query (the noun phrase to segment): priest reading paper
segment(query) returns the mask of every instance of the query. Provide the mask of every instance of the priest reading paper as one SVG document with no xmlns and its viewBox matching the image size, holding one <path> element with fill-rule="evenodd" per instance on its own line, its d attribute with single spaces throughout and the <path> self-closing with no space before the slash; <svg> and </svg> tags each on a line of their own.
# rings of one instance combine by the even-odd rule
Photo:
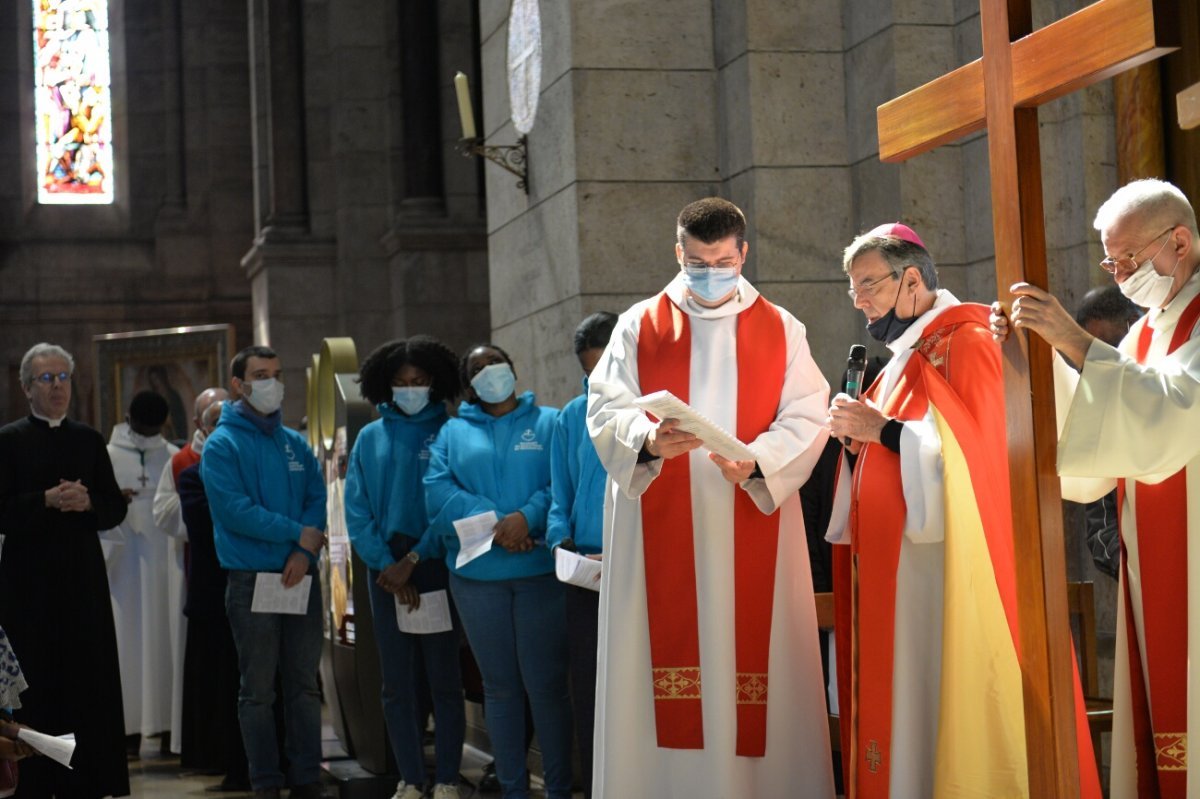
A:
<svg viewBox="0 0 1200 799">
<path fill-rule="evenodd" d="M 748 249 L 743 212 L 725 200 L 709 197 L 686 206 L 679 215 L 675 251 L 680 270 L 663 291 L 622 314 L 608 346 L 589 378 L 587 427 L 609 477 L 605 503 L 593 796 L 602 799 L 638 796 L 832 797 L 833 781 L 814 603 L 799 492 L 828 439 L 823 416 L 829 388 L 810 355 L 804 326 L 786 311 L 768 302 L 741 275 Z M 638 397 L 665 389 L 748 445 L 754 460 L 727 460 L 702 448 L 702 440 L 677 428 L 675 419 L 654 420 L 634 404 Z"/>
<path fill-rule="evenodd" d="M 1200 581 L 1200 547 L 1189 540 L 1200 531 L 1200 318 L 1200 253 L 1195 212 L 1183 193 L 1170 183 L 1152 179 L 1135 181 L 1118 190 L 1099 209 L 1093 226 L 1099 231 L 1106 256 L 1100 264 L 1132 302 L 1148 309 L 1115 349 L 1078 326 L 1051 294 L 1028 284 L 1014 285 L 1013 324 L 1036 332 L 1071 362 L 1082 365 L 1074 392 L 1055 398 L 1062 422 L 1057 460 L 1065 499 L 1093 501 L 1117 486 L 1122 546 L 1114 686 L 1111 791 L 1112 798 L 1200 796 L 1200 770 L 1188 769 L 1188 733 L 1200 726 L 1200 612 L 1191 613 Z M 994 305 L 993 332 L 1001 338 L 1008 334 L 1008 323 Z"/>
</svg>

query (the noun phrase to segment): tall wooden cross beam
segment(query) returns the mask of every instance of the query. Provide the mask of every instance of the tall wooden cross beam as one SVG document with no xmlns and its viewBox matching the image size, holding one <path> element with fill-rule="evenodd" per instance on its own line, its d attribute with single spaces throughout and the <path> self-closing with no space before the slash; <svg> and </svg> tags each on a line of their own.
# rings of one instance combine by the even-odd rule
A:
<svg viewBox="0 0 1200 799">
<path fill-rule="evenodd" d="M 986 127 L 988 137 L 998 297 L 1007 298 L 1009 285 L 1022 280 L 1046 288 L 1047 281 L 1037 108 L 1041 105 L 1175 50 L 1173 19 L 1175 0 L 1101 0 L 1034 32 L 1029 0 L 981 0 L 983 57 L 881 106 L 878 111 L 880 158 L 899 162 Z M 1078 797 L 1079 791 L 1071 644 L 1065 589 L 1065 564 L 1060 491 L 1055 465 L 1057 436 L 1051 368 L 1052 353 L 1044 341 L 1017 334 L 1004 345 L 1004 374 L 1019 613 L 1030 796 Z"/>
</svg>

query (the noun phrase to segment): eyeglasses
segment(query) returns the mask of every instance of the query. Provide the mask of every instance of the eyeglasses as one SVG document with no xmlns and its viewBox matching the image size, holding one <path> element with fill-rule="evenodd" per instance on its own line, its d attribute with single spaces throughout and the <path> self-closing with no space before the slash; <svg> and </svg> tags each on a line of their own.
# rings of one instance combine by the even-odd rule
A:
<svg viewBox="0 0 1200 799">
<path fill-rule="evenodd" d="M 69 372 L 64 371 L 57 373 L 46 372 L 38 375 L 33 379 L 46 385 L 51 385 L 56 382 L 64 384 L 69 383 L 72 377 Z"/>
<path fill-rule="evenodd" d="M 888 279 L 897 277 L 897 273 L 893 270 L 888 274 L 862 284 L 856 289 L 851 287 L 847 292 L 852 301 L 856 301 L 859 296 L 870 297 L 874 297 L 880 288 L 879 284 Z"/>
<path fill-rule="evenodd" d="M 1127 271 L 1135 270 L 1140 266 L 1136 256 L 1139 255 L 1162 236 L 1173 232 L 1176 226 L 1172 226 L 1161 233 L 1137 251 L 1133 256 L 1118 258 L 1107 257 L 1098 263 L 1100 268 L 1111 274 L 1116 272 L 1119 267 Z M 1168 243 L 1168 238 L 1150 260 L 1158 256 Z"/>
<path fill-rule="evenodd" d="M 733 268 L 739 266 L 740 261 L 734 260 L 732 261 L 723 261 L 715 263 L 709 263 L 701 261 L 685 261 L 683 265 L 688 268 Z"/>
</svg>

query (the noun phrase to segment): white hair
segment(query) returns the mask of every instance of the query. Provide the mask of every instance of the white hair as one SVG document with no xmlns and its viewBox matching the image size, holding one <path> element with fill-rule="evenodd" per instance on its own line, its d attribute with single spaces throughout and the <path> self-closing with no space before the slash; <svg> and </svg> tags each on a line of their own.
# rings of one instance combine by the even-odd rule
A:
<svg viewBox="0 0 1200 799">
<path fill-rule="evenodd" d="M 73 356 L 63 348 L 57 345 L 41 342 L 30 348 L 24 355 L 20 363 L 19 376 L 22 387 L 27 390 L 32 384 L 34 378 L 33 371 L 33 359 L 40 357 L 56 357 L 65 360 L 68 365 L 68 371 L 73 375 L 75 364 Z"/>
<path fill-rule="evenodd" d="M 1101 232 L 1112 227 L 1120 220 L 1132 217 L 1147 226 L 1176 225 L 1186 225 L 1194 235 L 1199 235 L 1195 211 L 1181 190 L 1169 182 L 1151 178 L 1132 181 L 1119 189 L 1107 200 L 1098 209 L 1093 225 L 1096 230 Z"/>
</svg>

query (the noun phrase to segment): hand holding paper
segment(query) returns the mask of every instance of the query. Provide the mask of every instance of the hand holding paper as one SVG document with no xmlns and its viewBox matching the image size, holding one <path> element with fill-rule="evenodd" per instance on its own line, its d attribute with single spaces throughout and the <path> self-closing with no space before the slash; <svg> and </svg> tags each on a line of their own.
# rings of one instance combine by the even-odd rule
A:
<svg viewBox="0 0 1200 799">
<path fill-rule="evenodd" d="M 460 550 L 456 559 L 456 568 L 461 568 L 471 561 L 483 555 L 491 548 L 495 535 L 495 527 L 498 522 L 497 514 L 493 511 L 483 513 L 457 520 L 453 523 L 460 542 Z"/>
<path fill-rule="evenodd" d="M 599 592 L 602 573 L 602 562 L 598 560 L 569 551 L 560 546 L 555 549 L 556 575 L 560 581 Z"/>
<path fill-rule="evenodd" d="M 69 768 L 71 759 L 76 746 L 74 733 L 70 733 L 58 736 L 48 735 L 22 726 L 18 734 L 17 739 L 25 742 L 38 752 Z"/>
<path fill-rule="evenodd" d="M 633 400 L 634 405 L 652 414 L 660 420 L 677 420 L 676 429 L 692 434 L 702 442 L 701 446 L 732 461 L 755 460 L 755 455 L 744 443 L 668 391 L 663 390 Z"/>
</svg>

